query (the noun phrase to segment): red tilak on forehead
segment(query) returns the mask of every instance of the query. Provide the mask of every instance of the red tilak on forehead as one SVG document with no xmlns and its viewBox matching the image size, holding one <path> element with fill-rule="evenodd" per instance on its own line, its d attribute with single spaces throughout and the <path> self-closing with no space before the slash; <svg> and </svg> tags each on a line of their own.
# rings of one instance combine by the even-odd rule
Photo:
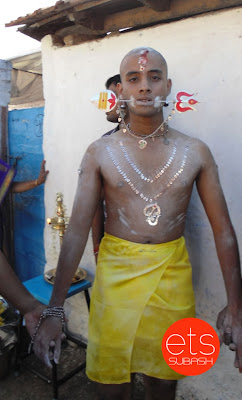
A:
<svg viewBox="0 0 242 400">
<path fill-rule="evenodd" d="M 145 68 L 148 61 L 148 55 L 149 51 L 147 50 L 145 50 L 145 52 L 144 50 L 138 60 L 138 64 L 140 64 L 140 71 L 143 71 Z"/>
</svg>

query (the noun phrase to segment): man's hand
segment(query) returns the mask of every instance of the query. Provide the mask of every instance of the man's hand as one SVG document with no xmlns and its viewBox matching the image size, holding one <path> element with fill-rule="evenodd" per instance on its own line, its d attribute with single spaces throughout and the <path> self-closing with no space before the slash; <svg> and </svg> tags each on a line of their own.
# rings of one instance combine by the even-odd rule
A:
<svg viewBox="0 0 242 400">
<path fill-rule="evenodd" d="M 46 307 L 46 306 L 43 305 L 37 302 L 37 304 L 35 304 L 35 307 L 25 313 L 24 312 L 24 317 L 26 325 L 26 327 L 31 337 L 32 337 L 35 332 L 37 326 L 42 313 Z"/>
<path fill-rule="evenodd" d="M 33 348 L 35 354 L 38 358 L 44 362 L 47 367 L 52 368 L 51 362 L 53 359 L 55 363 L 58 364 L 61 352 L 61 342 L 65 339 L 65 335 L 62 331 L 62 322 L 60 318 L 54 317 L 47 317 L 42 323 L 38 331 L 34 341 Z"/>
<path fill-rule="evenodd" d="M 236 352 L 235 357 L 234 365 L 242 374 L 242 309 L 238 310 L 236 316 L 232 316 L 230 312 L 228 311 L 228 307 L 225 307 L 219 314 L 217 320 L 217 329 L 219 330 L 220 338 L 220 344 L 224 343 L 229 346 L 230 350 L 231 350 Z"/>
<path fill-rule="evenodd" d="M 232 336 L 231 327 L 229 326 L 225 327 L 224 324 L 225 319 L 227 311 L 227 307 L 226 306 L 223 310 L 222 309 L 218 315 L 216 324 L 217 328 L 219 331 L 219 337 L 221 346 L 224 342 L 224 344 L 229 346 L 232 341 Z"/>
<path fill-rule="evenodd" d="M 46 178 L 49 172 L 48 170 L 45 170 L 45 165 L 46 161 L 44 159 L 41 164 L 41 166 L 38 178 L 37 179 L 37 185 L 39 185 L 43 183 L 45 183 Z"/>
</svg>

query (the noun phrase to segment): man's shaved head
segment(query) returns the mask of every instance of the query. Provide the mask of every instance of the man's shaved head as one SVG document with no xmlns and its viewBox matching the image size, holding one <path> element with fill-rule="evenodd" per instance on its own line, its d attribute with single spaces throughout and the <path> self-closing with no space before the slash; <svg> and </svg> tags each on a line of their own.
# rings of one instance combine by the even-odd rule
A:
<svg viewBox="0 0 242 400">
<path fill-rule="evenodd" d="M 150 47 L 140 47 L 132 50 L 128 53 L 125 56 L 122 61 L 120 65 L 120 74 L 122 79 L 122 77 L 123 71 L 129 58 L 135 56 L 139 57 L 137 58 L 139 59 L 145 56 L 148 60 L 150 54 L 150 56 L 155 55 L 159 57 L 164 67 L 165 65 L 166 75 L 167 75 L 168 68 L 167 67 L 167 63 L 164 57 L 156 50 Z"/>
</svg>

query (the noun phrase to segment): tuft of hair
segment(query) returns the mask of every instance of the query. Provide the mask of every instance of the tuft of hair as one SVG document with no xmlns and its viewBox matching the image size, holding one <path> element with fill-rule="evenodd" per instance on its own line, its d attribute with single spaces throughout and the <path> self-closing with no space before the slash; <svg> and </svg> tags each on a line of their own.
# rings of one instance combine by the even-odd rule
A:
<svg viewBox="0 0 242 400">
<path fill-rule="evenodd" d="M 113 76 L 108 79 L 105 84 L 106 89 L 108 89 L 111 84 L 114 83 L 115 85 L 115 86 L 122 81 L 121 80 L 120 74 L 117 74 Z"/>
</svg>

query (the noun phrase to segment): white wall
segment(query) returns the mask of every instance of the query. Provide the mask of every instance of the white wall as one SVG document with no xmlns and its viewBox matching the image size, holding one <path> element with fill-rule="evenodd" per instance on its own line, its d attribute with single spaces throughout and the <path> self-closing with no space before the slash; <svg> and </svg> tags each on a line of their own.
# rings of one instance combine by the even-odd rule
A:
<svg viewBox="0 0 242 400">
<path fill-rule="evenodd" d="M 44 94 L 46 102 L 44 126 L 44 153 L 50 173 L 45 188 L 46 215 L 52 217 L 55 212 L 55 196 L 58 191 L 63 193 L 67 214 L 70 215 L 77 183 L 77 169 L 87 146 L 106 131 L 112 129 L 113 125 L 105 121 L 105 115 L 91 104 L 89 99 L 104 87 L 104 83 L 108 77 L 118 73 L 120 61 L 127 52 L 133 48 L 141 46 L 150 46 L 160 51 L 166 58 L 169 66 L 169 75 L 173 80 L 172 99 L 177 91 L 185 90 L 191 93 L 198 92 L 196 96 L 201 102 L 197 107 L 197 112 L 188 112 L 184 114 L 176 114 L 171 122 L 172 126 L 192 136 L 198 137 L 203 140 L 210 146 L 219 167 L 221 180 L 231 215 L 240 243 L 242 238 L 242 209 L 240 205 L 241 188 L 240 157 L 242 141 L 241 128 L 241 104 L 242 82 L 241 70 L 242 52 L 242 8 L 236 8 L 167 24 L 114 36 L 110 35 L 104 39 L 66 48 L 52 48 L 51 37 L 46 37 L 42 40 L 43 62 Z M 194 285 L 196 294 L 198 315 L 214 325 L 217 313 L 226 302 L 225 293 L 210 228 L 195 191 L 194 192 L 189 211 L 186 237 L 194 270 Z M 233 355 L 224 347 L 218 362 L 210 371 L 199 377 L 189 378 L 180 385 L 181 392 L 186 399 L 237 400 L 241 397 L 241 378 L 233 366 Z M 45 232 L 45 244 L 47 263 L 47 268 L 55 266 L 59 252 L 57 235 L 46 225 Z M 94 274 L 94 262 L 90 241 L 80 265 L 89 270 L 90 276 Z"/>
</svg>

